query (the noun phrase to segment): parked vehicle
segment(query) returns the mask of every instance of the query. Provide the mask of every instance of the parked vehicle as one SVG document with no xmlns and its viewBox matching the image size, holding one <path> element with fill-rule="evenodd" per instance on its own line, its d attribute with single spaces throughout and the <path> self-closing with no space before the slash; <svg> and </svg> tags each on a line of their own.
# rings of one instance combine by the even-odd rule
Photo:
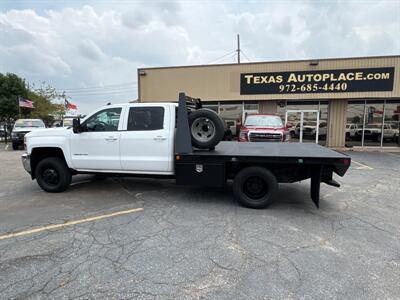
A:
<svg viewBox="0 0 400 300">
<path fill-rule="evenodd" d="M 6 130 L 5 132 L 4 127 L 0 127 L 0 138 L 4 138 L 6 134 Z"/>
<path fill-rule="evenodd" d="M 309 137 L 310 138 L 314 138 L 315 140 L 316 134 L 316 121 L 304 121 L 303 124 L 303 137 L 305 138 Z M 327 132 L 327 123 L 323 121 L 322 120 L 319 124 L 318 133 L 319 139 L 323 139 L 326 138 Z M 300 135 L 300 123 L 297 123 L 294 129 L 294 137 L 299 137 Z"/>
<path fill-rule="evenodd" d="M 393 125 L 389 123 L 383 125 L 383 137 L 382 134 L 382 124 L 377 123 L 379 124 L 366 124 L 364 131 L 364 139 L 366 140 L 381 141 L 381 137 L 385 140 L 390 140 L 395 142 L 397 138 L 398 133 L 398 129 Z M 356 131 L 356 138 L 361 139 L 363 131 L 362 127 Z"/>
<path fill-rule="evenodd" d="M 24 136 L 28 133 L 36 130 L 45 128 L 45 125 L 43 121 L 39 119 L 20 119 L 15 122 L 11 134 L 12 146 L 13 150 L 17 150 L 19 146 L 23 145 L 24 141 Z"/>
<path fill-rule="evenodd" d="M 289 132 L 291 138 L 295 138 L 296 136 L 296 130 L 297 126 L 301 126 L 299 124 L 299 122 L 294 122 L 288 121 L 286 125 L 287 128 Z"/>
<path fill-rule="evenodd" d="M 386 124 L 384 124 L 383 131 L 383 140 L 389 140 L 395 142 L 396 142 L 399 131 L 399 129 L 394 127 L 392 124 L 388 123 Z M 380 142 L 381 137 L 382 136 L 378 136 L 377 138 Z"/>
<path fill-rule="evenodd" d="M 346 124 L 346 139 L 356 139 L 356 138 L 358 135 L 359 125 L 354 123 L 349 123 L 351 124 Z"/>
<path fill-rule="evenodd" d="M 320 182 L 338 187 L 339 185 L 333 178 L 333 172 L 342 177 L 350 166 L 349 156 L 315 144 L 273 143 L 253 143 L 221 142 L 213 148 L 199 150 L 194 148 L 198 143 L 192 135 L 199 131 L 190 129 L 196 127 L 200 117 L 205 127 L 201 129 L 207 137 L 211 127 L 218 131 L 218 115 L 205 114 L 200 101 L 181 93 L 179 97 L 179 105 L 171 103 L 128 103 L 101 107 L 81 121 L 77 118 L 73 123 L 73 128 L 62 128 L 34 131 L 26 135 L 27 152 L 22 156 L 23 166 L 37 182 L 42 189 L 48 192 L 61 192 L 67 189 L 73 175 L 83 173 L 100 173 L 163 178 L 175 178 L 177 185 L 196 185 L 214 187 L 224 187 L 228 179 L 233 179 L 233 191 L 236 199 L 245 207 L 260 208 L 270 204 L 278 187 L 278 182 L 296 182 L 311 177 L 311 197 L 315 204 L 319 205 Z M 206 143 L 211 145 L 209 138 Z"/>
<path fill-rule="evenodd" d="M 54 121 L 51 126 L 52 128 L 59 127 L 72 127 L 72 124 L 74 117 L 64 117 L 63 119 L 59 119 Z"/>
<path fill-rule="evenodd" d="M 288 130 L 284 125 L 280 117 L 275 115 L 257 114 L 253 114 L 246 117 L 244 124 L 240 129 L 239 140 L 241 142 L 285 142 L 290 140 L 290 134 Z"/>
</svg>

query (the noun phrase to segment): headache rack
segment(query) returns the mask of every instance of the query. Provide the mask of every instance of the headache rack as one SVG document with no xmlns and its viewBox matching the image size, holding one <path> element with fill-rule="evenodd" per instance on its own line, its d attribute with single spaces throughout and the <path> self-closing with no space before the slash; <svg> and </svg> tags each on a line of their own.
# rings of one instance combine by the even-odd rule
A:
<svg viewBox="0 0 400 300">
<path fill-rule="evenodd" d="M 200 98 L 195 98 L 188 96 L 183 92 L 179 92 L 179 97 L 177 117 L 177 126 L 175 142 L 175 154 L 184 154 L 193 153 L 193 147 L 192 145 L 190 131 L 188 117 L 188 112 L 193 110 L 202 109 L 202 103 Z"/>
</svg>

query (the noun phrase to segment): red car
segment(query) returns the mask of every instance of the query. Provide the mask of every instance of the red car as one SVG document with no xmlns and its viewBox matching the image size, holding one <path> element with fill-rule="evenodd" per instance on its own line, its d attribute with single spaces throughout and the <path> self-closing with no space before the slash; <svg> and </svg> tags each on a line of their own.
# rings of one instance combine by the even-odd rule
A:
<svg viewBox="0 0 400 300">
<path fill-rule="evenodd" d="M 286 142 L 290 140 L 290 134 L 288 129 L 284 125 L 280 117 L 275 115 L 259 114 L 252 115 L 248 115 L 243 125 L 240 130 L 239 139 L 240 142 Z"/>
</svg>

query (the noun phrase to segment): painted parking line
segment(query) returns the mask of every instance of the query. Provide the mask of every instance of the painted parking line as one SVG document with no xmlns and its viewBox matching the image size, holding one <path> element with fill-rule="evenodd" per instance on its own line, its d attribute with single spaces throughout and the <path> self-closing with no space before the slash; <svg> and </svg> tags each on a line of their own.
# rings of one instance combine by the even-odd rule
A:
<svg viewBox="0 0 400 300">
<path fill-rule="evenodd" d="M 126 210 L 92 217 L 72 221 L 68 221 L 64 223 L 58 224 L 49 225 L 28 230 L 1 235 L 0 236 L 0 240 L 3 240 L 11 238 L 34 234 L 37 233 L 54 229 L 58 229 L 66 227 L 80 224 L 90 222 L 101 220 L 114 217 L 133 213 L 145 210 L 142 208 L 136 208 L 134 209 Z"/>
<path fill-rule="evenodd" d="M 361 170 L 373 170 L 373 168 L 371 167 L 356 161 L 352 159 L 351 162 L 356 164 L 359 166 L 357 167 L 356 168 L 356 169 Z"/>
</svg>

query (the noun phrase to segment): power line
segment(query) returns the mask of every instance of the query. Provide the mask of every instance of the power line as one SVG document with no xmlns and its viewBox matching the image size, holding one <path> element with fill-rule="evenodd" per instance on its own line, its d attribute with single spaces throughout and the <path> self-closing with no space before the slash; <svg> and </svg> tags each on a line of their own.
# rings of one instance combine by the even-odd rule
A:
<svg viewBox="0 0 400 300">
<path fill-rule="evenodd" d="M 71 94 L 67 96 L 74 97 L 93 96 L 110 95 L 128 94 L 132 94 L 136 91 L 132 90 L 128 90 L 124 91 L 111 91 L 87 93 L 75 94 Z"/>
<path fill-rule="evenodd" d="M 101 93 L 110 93 L 124 91 L 136 90 L 136 87 L 134 86 L 130 87 L 123 87 L 116 89 L 97 90 L 80 91 L 70 92 L 66 92 L 67 95 L 77 95 L 84 94 Z"/>
<path fill-rule="evenodd" d="M 244 52 L 242 49 L 241 52 L 246 59 L 250 62 L 252 61 L 248 58 L 248 57 Z"/>
<path fill-rule="evenodd" d="M 137 82 L 128 82 L 126 83 L 114 84 L 110 85 L 94 86 L 89 87 L 73 88 L 60 88 L 56 90 L 61 91 L 70 92 L 75 91 L 82 91 L 104 89 L 108 88 L 113 89 L 126 86 L 136 86 L 137 84 Z"/>
<path fill-rule="evenodd" d="M 237 59 L 237 54 L 235 50 L 235 53 L 231 56 L 230 60 L 233 60 L 234 63 Z"/>
<path fill-rule="evenodd" d="M 233 54 L 234 53 L 236 53 L 236 49 L 235 51 L 232 51 L 226 54 L 211 61 L 206 64 L 209 64 L 214 63 L 224 58 Z"/>
</svg>

